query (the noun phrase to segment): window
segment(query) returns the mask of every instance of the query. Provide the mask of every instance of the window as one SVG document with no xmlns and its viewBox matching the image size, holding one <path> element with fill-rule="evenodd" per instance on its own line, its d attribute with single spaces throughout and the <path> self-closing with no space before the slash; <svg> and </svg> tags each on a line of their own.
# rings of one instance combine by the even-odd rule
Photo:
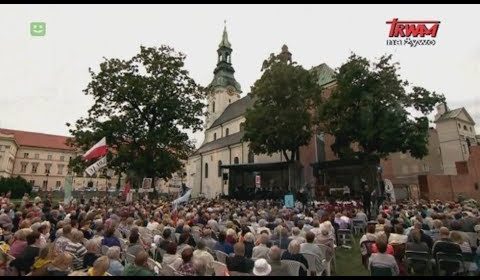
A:
<svg viewBox="0 0 480 280">
<path fill-rule="evenodd" d="M 461 128 L 461 124 L 459 123 L 458 122 L 458 127 Z"/>
<path fill-rule="evenodd" d="M 215 112 L 215 103 L 213 100 L 212 105 L 212 112 Z"/>
<path fill-rule="evenodd" d="M 240 123 L 239 127 L 240 131 L 243 131 L 245 126 L 244 122 L 243 122 L 241 123 Z"/>
<path fill-rule="evenodd" d="M 463 128 L 466 132 L 467 130 L 467 128 L 465 124 L 463 127 Z"/>
<path fill-rule="evenodd" d="M 48 174 L 50 173 L 51 165 L 52 164 L 45 164 L 45 173 Z"/>
<path fill-rule="evenodd" d="M 28 158 L 29 157 L 29 153 L 24 153 L 24 158 Z"/>
<path fill-rule="evenodd" d="M 48 155 L 47 158 L 48 160 L 52 160 L 52 155 Z"/>
<path fill-rule="evenodd" d="M 214 135 L 214 140 L 216 140 L 217 139 L 216 134 L 215 132 L 214 134 L 213 137 Z"/>
<path fill-rule="evenodd" d="M 64 156 L 60 156 L 60 161 L 64 161 L 65 159 L 65 157 Z"/>
<path fill-rule="evenodd" d="M 226 128 L 225 135 L 228 136 L 229 134 L 229 128 Z"/>
<path fill-rule="evenodd" d="M 222 161 L 218 161 L 218 177 L 221 177 L 222 175 L 222 170 L 221 165 L 222 167 Z"/>
<path fill-rule="evenodd" d="M 27 162 L 21 162 L 21 171 L 19 172 L 24 173 L 26 173 L 26 171 L 28 164 Z"/>
<path fill-rule="evenodd" d="M 30 180 L 29 182 L 33 187 L 35 184 L 35 180 Z"/>
<path fill-rule="evenodd" d="M 40 163 L 32 163 L 32 172 L 30 172 L 34 174 L 37 173 L 38 164 Z"/>
<path fill-rule="evenodd" d="M 58 174 L 61 175 L 62 175 L 64 166 L 63 164 L 58 164 Z"/>
<path fill-rule="evenodd" d="M 208 178 L 208 163 L 205 163 L 205 178 Z"/>
<path fill-rule="evenodd" d="M 58 189 L 61 185 L 61 181 L 56 181 L 56 186 Z"/>
<path fill-rule="evenodd" d="M 239 164 L 239 159 L 240 158 L 236 157 L 234 159 L 234 164 Z"/>
<path fill-rule="evenodd" d="M 34 157 L 35 159 L 39 159 L 39 154 L 35 154 Z"/>
<path fill-rule="evenodd" d="M 250 150 L 248 154 L 248 163 L 254 163 L 254 153 Z"/>
<path fill-rule="evenodd" d="M 46 180 L 44 180 L 42 184 L 43 188 L 46 189 L 48 184 L 48 181 Z"/>
</svg>

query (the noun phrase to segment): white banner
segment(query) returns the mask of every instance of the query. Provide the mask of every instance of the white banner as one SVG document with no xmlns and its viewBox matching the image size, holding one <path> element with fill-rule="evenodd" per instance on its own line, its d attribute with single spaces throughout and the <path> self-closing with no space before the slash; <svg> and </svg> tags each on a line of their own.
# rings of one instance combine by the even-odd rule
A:
<svg viewBox="0 0 480 280">
<path fill-rule="evenodd" d="M 187 191 L 182 197 L 178 198 L 171 203 L 175 204 L 173 205 L 181 203 L 186 202 L 189 200 L 192 190 L 191 189 Z"/>
<path fill-rule="evenodd" d="M 104 156 L 96 162 L 87 168 L 85 171 L 89 176 L 91 176 L 97 172 L 100 169 L 107 166 L 107 160 L 106 156 Z"/>
</svg>

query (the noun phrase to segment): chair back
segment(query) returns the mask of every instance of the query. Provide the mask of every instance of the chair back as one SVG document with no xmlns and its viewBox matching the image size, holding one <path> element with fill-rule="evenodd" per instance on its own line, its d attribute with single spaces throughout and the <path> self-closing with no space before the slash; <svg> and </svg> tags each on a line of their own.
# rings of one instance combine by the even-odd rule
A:
<svg viewBox="0 0 480 280">
<path fill-rule="evenodd" d="M 152 258 L 148 258 L 147 262 L 149 267 L 158 275 L 162 269 L 162 268 L 161 264 L 157 262 L 153 259 Z"/>
<path fill-rule="evenodd" d="M 423 273 L 427 272 L 430 267 L 430 263 L 431 257 L 429 253 L 428 252 L 414 251 L 405 251 L 405 256 L 406 260 L 407 270 L 413 269 L 413 272 L 418 273 Z"/>
<path fill-rule="evenodd" d="M 309 253 L 302 253 L 302 254 L 305 258 L 307 260 L 308 266 L 309 268 L 307 269 L 311 272 L 315 272 L 318 277 L 322 272 L 323 272 L 324 268 L 321 264 L 323 263 L 319 256 L 315 254 Z"/>
<path fill-rule="evenodd" d="M 332 248 L 331 248 L 326 245 L 322 244 L 317 244 L 317 246 L 321 249 L 323 254 L 325 257 L 327 262 L 329 262 L 333 257 L 333 252 Z"/>
<path fill-rule="evenodd" d="M 447 272 L 447 274 L 451 274 L 457 272 L 459 272 L 465 269 L 464 264 L 464 262 L 462 254 L 449 254 L 441 252 L 438 252 L 435 257 L 437 265 L 437 269 L 439 270 L 443 270 Z"/>
<path fill-rule="evenodd" d="M 370 268 L 371 276 L 393 276 L 393 273 L 392 268 L 388 267 L 383 267 L 371 266 Z"/>
<path fill-rule="evenodd" d="M 376 242 L 374 241 L 370 241 L 366 240 L 368 241 L 363 241 L 360 245 L 360 249 L 362 260 L 362 262 L 365 268 L 369 267 L 368 266 L 368 260 L 372 253 L 372 245 Z"/>
<path fill-rule="evenodd" d="M 126 263 L 133 264 L 135 261 L 135 256 L 133 254 L 127 253 L 126 254 L 126 260 L 125 258 Z"/>
<path fill-rule="evenodd" d="M 289 275 L 292 276 L 299 276 L 300 270 L 301 267 L 304 271 L 306 271 L 308 270 L 303 263 L 297 261 L 291 260 L 281 260 L 281 263 L 286 265 L 287 269 L 288 267 Z"/>
<path fill-rule="evenodd" d="M 403 243 L 401 244 L 391 244 L 394 250 L 394 256 L 396 260 L 402 261 L 405 255 L 406 245 L 407 244 Z"/>
<path fill-rule="evenodd" d="M 213 263 L 212 263 L 215 274 L 215 276 L 225 276 L 227 271 L 228 271 L 226 264 L 218 261 L 213 261 Z"/>
<path fill-rule="evenodd" d="M 177 276 L 175 275 L 176 271 L 171 265 L 165 265 L 163 266 L 162 267 L 162 268 L 160 272 L 163 276 Z"/>
<path fill-rule="evenodd" d="M 221 262 L 222 263 L 226 264 L 226 259 L 228 256 L 227 254 L 221 251 L 217 250 L 215 250 L 215 254 L 217 261 Z"/>
</svg>

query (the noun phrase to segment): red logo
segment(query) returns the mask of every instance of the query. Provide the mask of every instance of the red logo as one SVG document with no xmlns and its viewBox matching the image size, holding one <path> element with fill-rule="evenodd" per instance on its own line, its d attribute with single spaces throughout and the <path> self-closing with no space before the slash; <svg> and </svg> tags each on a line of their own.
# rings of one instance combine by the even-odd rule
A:
<svg viewBox="0 0 480 280">
<path fill-rule="evenodd" d="M 429 36 L 435 38 L 437 34 L 440 25 L 440 21 L 399 21 L 398 18 L 395 18 L 391 21 L 387 21 L 386 23 L 391 25 L 389 35 L 389 37 L 422 37 Z"/>
</svg>

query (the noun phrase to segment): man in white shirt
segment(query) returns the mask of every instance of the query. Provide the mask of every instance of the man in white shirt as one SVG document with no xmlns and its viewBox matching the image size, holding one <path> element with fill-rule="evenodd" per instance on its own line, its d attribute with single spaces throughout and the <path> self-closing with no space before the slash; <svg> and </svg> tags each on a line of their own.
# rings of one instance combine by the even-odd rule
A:
<svg viewBox="0 0 480 280">
<path fill-rule="evenodd" d="M 269 240 L 269 236 L 266 234 L 262 234 L 259 239 L 259 245 L 255 246 L 252 251 L 252 258 L 256 258 L 257 259 L 262 258 L 267 259 L 269 249 L 267 246 L 267 244 Z"/>
</svg>

